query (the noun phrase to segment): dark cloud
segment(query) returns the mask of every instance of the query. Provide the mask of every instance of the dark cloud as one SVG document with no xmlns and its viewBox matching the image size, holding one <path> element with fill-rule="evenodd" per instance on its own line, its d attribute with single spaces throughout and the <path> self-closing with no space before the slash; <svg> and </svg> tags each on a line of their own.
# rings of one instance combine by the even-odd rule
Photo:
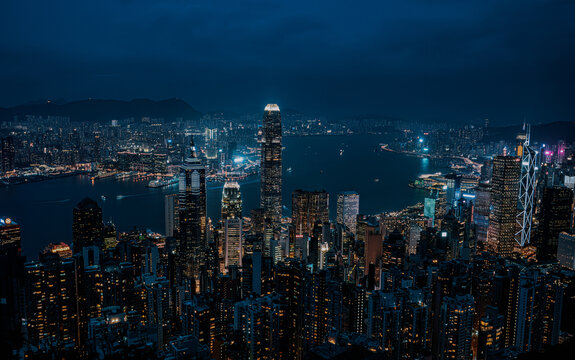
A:
<svg viewBox="0 0 575 360">
<path fill-rule="evenodd" d="M 267 101 L 275 101 L 288 107 L 331 116 L 372 113 L 415 119 L 440 119 L 467 121 L 487 116 L 501 122 L 519 121 L 526 116 L 534 121 L 571 120 L 575 118 L 571 88 L 575 78 L 575 21 L 575 2 L 566 0 L 484 1 L 427 0 L 331 2 L 293 1 L 103 0 L 95 2 L 23 0 L 1 3 L 0 8 L 0 105 L 7 106 L 42 97 L 75 99 L 90 97 L 122 98 L 147 97 L 156 98 L 181 97 L 201 110 L 257 111 Z"/>
</svg>

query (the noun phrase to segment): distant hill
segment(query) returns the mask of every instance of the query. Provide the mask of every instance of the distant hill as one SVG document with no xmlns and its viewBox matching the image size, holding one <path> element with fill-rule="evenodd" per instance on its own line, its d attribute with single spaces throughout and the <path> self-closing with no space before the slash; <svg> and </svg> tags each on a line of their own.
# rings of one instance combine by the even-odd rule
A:
<svg viewBox="0 0 575 360">
<path fill-rule="evenodd" d="M 533 125 L 531 127 L 531 136 L 532 142 L 547 143 L 555 143 L 560 140 L 563 140 L 568 143 L 575 142 L 575 122 L 554 122 L 550 123 Z M 521 125 L 516 125 L 514 126 L 488 128 L 489 134 L 487 138 L 494 141 L 504 140 L 513 141 L 517 135 L 524 132 Z"/>
<path fill-rule="evenodd" d="M 138 120 L 144 117 L 157 118 L 161 118 L 165 121 L 170 121 L 180 118 L 187 120 L 195 120 L 200 118 L 202 114 L 186 102 L 176 98 L 158 101 L 146 99 L 135 99 L 130 101 L 126 101 L 102 99 L 93 99 L 61 103 L 45 102 L 33 104 L 28 104 L 7 108 L 0 108 L 0 121 L 11 121 L 16 115 L 20 119 L 24 119 L 26 115 L 49 116 L 62 116 L 69 117 L 71 121 L 82 122 L 106 122 L 115 119 L 119 120 L 131 118 Z"/>
</svg>

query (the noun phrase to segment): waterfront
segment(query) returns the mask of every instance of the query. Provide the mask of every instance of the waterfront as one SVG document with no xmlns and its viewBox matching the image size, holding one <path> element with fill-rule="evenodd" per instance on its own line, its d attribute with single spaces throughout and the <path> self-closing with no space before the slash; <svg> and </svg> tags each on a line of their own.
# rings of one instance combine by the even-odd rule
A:
<svg viewBox="0 0 575 360">
<path fill-rule="evenodd" d="M 316 136 L 284 138 L 283 194 L 284 214 L 289 216 L 291 201 L 291 192 L 296 189 L 315 190 L 326 189 L 330 194 L 330 218 L 335 218 L 336 198 L 338 191 L 355 190 L 360 193 L 360 213 L 373 214 L 383 211 L 398 210 L 423 200 L 425 191 L 409 188 L 407 184 L 420 174 L 445 170 L 434 165 L 432 160 L 378 150 L 378 144 L 385 141 L 384 137 L 373 135 L 369 136 Z M 119 181 L 109 178 L 92 182 L 89 176 L 83 175 L 0 188 L 0 216 L 10 216 L 22 226 L 22 245 L 24 254 L 31 260 L 50 242 L 72 242 L 72 209 L 85 195 L 94 198 L 102 207 L 105 221 L 112 219 L 119 231 L 127 231 L 135 227 L 149 229 L 156 232 L 164 233 L 164 195 L 176 192 L 178 187 L 146 188 L 147 180 L 138 181 L 132 180 Z M 255 177 L 241 183 L 244 215 L 249 216 L 249 210 L 259 207 L 259 178 Z M 219 217 L 221 193 L 223 184 L 208 183 L 208 214 L 215 222 Z"/>
</svg>

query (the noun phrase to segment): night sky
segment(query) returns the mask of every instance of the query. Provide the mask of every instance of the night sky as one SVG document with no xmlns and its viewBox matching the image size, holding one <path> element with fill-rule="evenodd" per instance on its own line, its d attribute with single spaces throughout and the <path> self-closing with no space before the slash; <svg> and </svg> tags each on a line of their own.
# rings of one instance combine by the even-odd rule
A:
<svg viewBox="0 0 575 360">
<path fill-rule="evenodd" d="M 575 0 L 493 0 L 307 1 L 129 0 L 60 1 L 5 0 L 0 2 L 0 106 L 11 106 L 38 99 L 131 98 L 182 98 L 201 111 L 258 112 L 269 102 L 277 102 L 282 107 L 330 117 L 372 114 L 415 120 L 475 121 L 489 116 L 493 124 L 521 122 L 525 118 L 532 122 L 575 121 Z"/>
</svg>

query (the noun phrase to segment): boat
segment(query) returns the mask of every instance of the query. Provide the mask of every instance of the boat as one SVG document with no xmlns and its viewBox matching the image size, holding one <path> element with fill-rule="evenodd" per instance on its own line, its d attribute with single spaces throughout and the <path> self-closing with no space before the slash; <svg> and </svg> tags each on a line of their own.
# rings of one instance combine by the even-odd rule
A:
<svg viewBox="0 0 575 360">
<path fill-rule="evenodd" d="M 102 201 L 106 201 L 106 197 L 103 195 L 101 195 L 101 197 Z"/>
</svg>

